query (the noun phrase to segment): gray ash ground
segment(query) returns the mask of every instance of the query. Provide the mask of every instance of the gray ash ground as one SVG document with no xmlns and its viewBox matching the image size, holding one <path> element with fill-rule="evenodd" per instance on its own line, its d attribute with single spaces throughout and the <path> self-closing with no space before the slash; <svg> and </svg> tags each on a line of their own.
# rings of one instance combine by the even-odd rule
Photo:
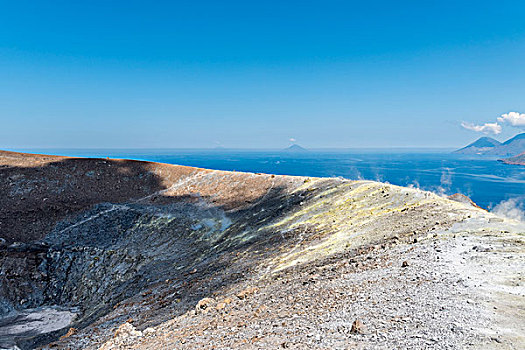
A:
<svg viewBox="0 0 525 350">
<path fill-rule="evenodd" d="M 43 308 L 29 309 L 19 312 L 14 312 L 0 319 L 0 349 L 16 349 L 16 337 L 34 337 L 43 334 L 54 332 L 66 327 L 72 323 L 76 314 L 74 309 L 70 310 L 58 307 L 41 307 Z"/>
<path fill-rule="evenodd" d="M 494 273 L 512 265 L 517 272 L 523 274 L 525 262 L 522 256 L 506 263 L 506 253 L 495 249 L 490 252 L 479 248 L 480 244 L 501 246 L 501 237 L 495 234 L 482 236 L 461 236 L 449 237 L 431 236 L 413 244 L 391 242 L 356 253 L 338 255 L 316 263 L 286 270 L 267 278 L 241 282 L 229 291 L 215 295 L 206 303 L 207 309 L 197 308 L 156 327 L 136 329 L 132 318 L 121 325 L 110 340 L 104 343 L 108 337 L 84 334 L 69 340 L 69 344 L 79 348 L 126 349 L 194 349 L 198 348 L 215 349 L 243 348 L 248 349 L 289 348 L 350 349 L 448 349 L 471 348 L 518 349 L 522 344 L 523 314 L 501 315 L 491 303 L 494 299 L 481 291 L 481 286 L 502 285 L 494 280 Z M 356 319 L 364 323 L 364 328 L 358 332 L 352 327 Z M 505 265 L 487 265 L 487 258 Z M 475 272 L 481 269 L 485 272 L 482 276 Z M 105 326 L 99 323 L 94 329 Z M 499 298 L 503 303 L 509 298 Z"/>
</svg>

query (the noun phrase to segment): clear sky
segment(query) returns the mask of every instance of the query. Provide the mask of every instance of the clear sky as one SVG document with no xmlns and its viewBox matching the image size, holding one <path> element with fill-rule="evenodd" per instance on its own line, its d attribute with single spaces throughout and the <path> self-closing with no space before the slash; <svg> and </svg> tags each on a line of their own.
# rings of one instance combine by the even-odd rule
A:
<svg viewBox="0 0 525 350">
<path fill-rule="evenodd" d="M 45 147 L 88 148 L 204 148 L 218 146 L 240 148 L 277 148 L 289 146 L 291 138 L 306 147 L 460 147 L 483 134 L 463 127 L 495 122 L 502 113 L 525 112 L 525 1 L 420 1 L 163 1 L 0 1 L 0 148 L 41 148 Z M 503 140 L 519 132 L 519 128 L 506 124 L 496 138 Z"/>
</svg>

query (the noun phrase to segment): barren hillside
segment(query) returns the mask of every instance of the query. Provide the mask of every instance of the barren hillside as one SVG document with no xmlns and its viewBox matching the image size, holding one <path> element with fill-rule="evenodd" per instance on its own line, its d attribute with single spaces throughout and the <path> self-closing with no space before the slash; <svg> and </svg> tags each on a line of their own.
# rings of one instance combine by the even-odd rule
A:
<svg viewBox="0 0 525 350">
<path fill-rule="evenodd" d="M 521 348 L 524 344 L 524 224 L 499 217 L 471 205 L 443 198 L 431 193 L 376 182 L 284 176 L 217 171 L 154 163 L 107 159 L 82 159 L 0 152 L 0 235 L 5 241 L 0 249 L 0 347 L 32 348 L 38 345 L 56 349 L 265 348 Z"/>
</svg>

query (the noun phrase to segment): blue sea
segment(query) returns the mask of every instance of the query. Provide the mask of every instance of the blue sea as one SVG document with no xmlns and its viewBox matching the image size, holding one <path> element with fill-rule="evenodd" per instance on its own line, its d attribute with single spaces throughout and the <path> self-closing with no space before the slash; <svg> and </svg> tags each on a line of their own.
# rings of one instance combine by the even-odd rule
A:
<svg viewBox="0 0 525 350">
<path fill-rule="evenodd" d="M 46 150 L 20 150 L 28 152 L 64 155 L 68 156 L 126 158 L 223 170 L 322 177 L 341 177 L 349 179 L 363 179 L 380 181 L 403 186 L 411 186 L 445 195 L 460 193 L 469 197 L 480 206 L 487 209 L 504 208 L 517 211 L 522 216 L 525 203 L 525 166 L 509 165 L 498 162 L 497 158 L 457 155 L 441 150 L 322 150 L 292 153 L 275 150 L 260 151 L 246 150 L 217 150 L 135 149 L 85 150 L 48 149 Z"/>
</svg>

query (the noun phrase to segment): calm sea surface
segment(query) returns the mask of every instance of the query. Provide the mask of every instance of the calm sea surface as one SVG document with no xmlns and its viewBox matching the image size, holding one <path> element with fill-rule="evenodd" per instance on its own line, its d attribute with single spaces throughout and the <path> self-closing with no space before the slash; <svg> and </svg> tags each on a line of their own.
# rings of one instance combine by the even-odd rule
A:
<svg viewBox="0 0 525 350">
<path fill-rule="evenodd" d="M 350 179 L 364 179 L 381 181 L 403 186 L 412 186 L 446 195 L 460 193 L 468 196 L 480 206 L 490 209 L 503 202 L 511 200 L 512 204 L 522 210 L 525 203 L 525 166 L 505 165 L 494 158 L 482 158 L 444 153 L 426 152 L 358 151 L 310 151 L 302 153 L 288 153 L 280 151 L 199 150 L 99 150 L 82 150 L 48 149 L 46 150 L 30 150 L 34 152 L 72 156 L 124 158 L 193 166 L 213 169 L 323 177 L 342 177 Z"/>
</svg>

